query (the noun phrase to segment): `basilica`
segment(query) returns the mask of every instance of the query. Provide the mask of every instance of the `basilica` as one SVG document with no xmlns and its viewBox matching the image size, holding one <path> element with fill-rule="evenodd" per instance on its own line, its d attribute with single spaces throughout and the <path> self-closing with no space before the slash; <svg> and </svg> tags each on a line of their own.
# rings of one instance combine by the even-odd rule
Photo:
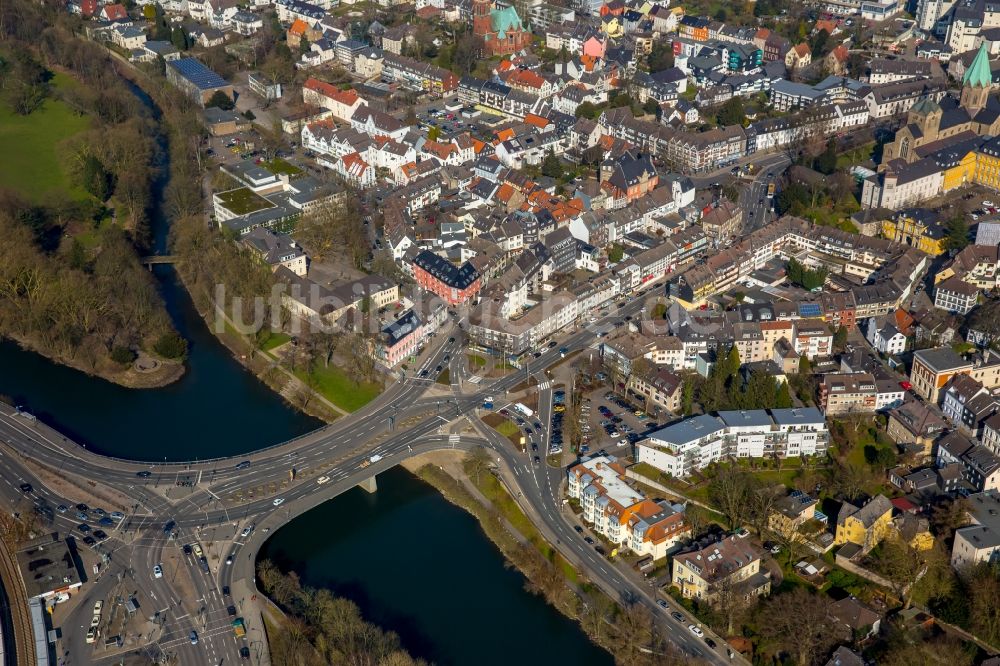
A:
<svg viewBox="0 0 1000 666">
<path fill-rule="evenodd" d="M 976 136 L 995 136 L 1000 134 L 1000 100 L 990 95 L 992 80 L 988 52 L 984 43 L 980 48 L 971 64 L 964 74 L 960 97 L 949 94 L 936 101 L 932 96 L 924 97 L 909 110 L 906 124 L 896 132 L 893 142 L 885 146 L 880 171 L 892 160 L 898 159 L 911 163 L 952 143 Z"/>
</svg>

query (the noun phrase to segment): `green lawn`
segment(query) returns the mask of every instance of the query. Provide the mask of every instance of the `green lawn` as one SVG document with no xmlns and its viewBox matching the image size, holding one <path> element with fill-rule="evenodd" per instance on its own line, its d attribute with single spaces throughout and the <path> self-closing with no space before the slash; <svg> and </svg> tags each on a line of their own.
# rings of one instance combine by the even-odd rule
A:
<svg viewBox="0 0 1000 666">
<path fill-rule="evenodd" d="M 436 380 L 436 383 L 446 385 L 450 385 L 450 370 L 446 367 L 440 374 Z"/>
<path fill-rule="evenodd" d="M 6 105 L 0 105 L 0 144 L 4 150 L 4 159 L 0 160 L 0 186 L 8 187 L 19 192 L 36 203 L 49 203 L 52 196 L 67 196 L 73 199 L 84 199 L 89 196 L 82 188 L 73 184 L 63 166 L 64 160 L 60 159 L 58 148 L 60 143 L 90 126 L 90 119 L 86 116 L 81 116 L 60 101 L 51 98 L 46 100 L 41 108 L 26 116 L 15 115 Z M 72 79 L 65 74 L 56 74 L 52 81 L 53 88 L 67 87 L 73 84 Z"/>
<path fill-rule="evenodd" d="M 285 175 L 294 176 L 303 173 L 301 169 L 293 165 L 287 161 L 281 158 L 276 158 L 263 164 L 263 166 L 276 175 Z"/>
<path fill-rule="evenodd" d="M 279 332 L 277 333 L 272 333 L 270 336 L 261 346 L 262 351 L 268 352 L 288 342 L 291 338 L 290 336 L 284 333 Z"/>
<path fill-rule="evenodd" d="M 334 365 L 326 367 L 317 367 L 313 372 L 313 385 L 318 392 L 335 405 L 349 412 L 358 410 L 379 395 L 382 389 L 379 385 L 371 383 L 357 384 L 351 379 L 338 367 Z M 305 373 L 301 371 L 295 371 L 296 376 L 303 381 L 308 381 Z"/>
<path fill-rule="evenodd" d="M 246 187 L 215 194 L 225 206 L 225 207 L 237 215 L 244 215 L 259 210 L 270 207 L 270 202 L 255 193 Z"/>
<path fill-rule="evenodd" d="M 837 158 L 837 169 L 848 169 L 856 165 L 863 164 L 871 160 L 871 156 L 875 146 L 875 142 L 869 142 L 851 150 L 841 154 Z"/>
<path fill-rule="evenodd" d="M 475 367 L 477 368 L 485 366 L 487 362 L 485 358 L 479 355 L 471 354 L 467 356 L 471 367 Z"/>
</svg>

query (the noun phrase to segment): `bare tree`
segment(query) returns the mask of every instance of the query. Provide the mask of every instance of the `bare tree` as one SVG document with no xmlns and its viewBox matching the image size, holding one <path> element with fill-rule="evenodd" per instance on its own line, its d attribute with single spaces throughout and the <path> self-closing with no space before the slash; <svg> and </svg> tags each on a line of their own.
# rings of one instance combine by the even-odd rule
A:
<svg viewBox="0 0 1000 666">
<path fill-rule="evenodd" d="M 482 446 L 476 446 L 466 455 L 465 464 L 466 473 L 475 480 L 474 482 L 478 487 L 482 473 L 488 473 L 492 466 L 492 462 L 489 452 Z"/>
<path fill-rule="evenodd" d="M 724 515 L 732 528 L 738 528 L 744 523 L 749 514 L 748 509 L 748 501 L 751 493 L 748 475 L 732 465 L 722 465 L 709 485 L 709 493 L 714 503 Z"/>
<path fill-rule="evenodd" d="M 871 560 L 871 565 L 873 569 L 884 577 L 891 583 L 893 592 L 903 603 L 905 607 L 909 607 L 910 601 L 909 594 L 911 587 L 924 566 L 919 555 L 896 535 L 892 534 L 884 539 L 873 553 Z"/>
<path fill-rule="evenodd" d="M 761 634 L 780 650 L 788 654 L 798 666 L 805 666 L 822 661 L 828 649 L 837 638 L 829 631 L 828 600 L 825 596 L 813 593 L 801 587 L 797 587 L 790 591 L 775 595 L 762 605 L 758 620 Z"/>
</svg>

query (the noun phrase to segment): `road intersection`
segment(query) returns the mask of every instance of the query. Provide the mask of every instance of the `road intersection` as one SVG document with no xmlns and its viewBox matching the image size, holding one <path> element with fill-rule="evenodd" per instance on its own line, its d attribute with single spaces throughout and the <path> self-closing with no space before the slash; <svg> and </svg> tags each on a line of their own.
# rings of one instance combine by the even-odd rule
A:
<svg viewBox="0 0 1000 666">
<path fill-rule="evenodd" d="M 33 503 L 53 507 L 77 503 L 50 490 L 34 471 L 37 464 L 66 473 L 67 477 L 112 489 L 133 502 L 124 518 L 108 529 L 110 540 L 96 546 L 111 559 L 99 577 L 83 586 L 83 598 L 65 620 L 60 656 L 63 664 L 114 663 L 126 651 L 173 655 L 180 664 L 235 664 L 248 657 L 256 664 L 269 664 L 260 610 L 265 602 L 255 589 L 255 556 L 270 532 L 312 508 L 368 480 L 409 457 L 437 449 L 486 447 L 495 459 L 501 476 L 543 534 L 564 556 L 615 599 L 649 607 L 667 639 L 686 654 L 713 663 L 729 663 L 731 659 L 709 647 L 656 605 L 652 591 L 630 578 L 582 540 L 563 508 L 561 487 L 566 471 L 533 460 L 477 418 L 485 396 L 503 396 L 531 376 L 541 388 L 538 392 L 542 452 L 546 451 L 553 390 L 545 372 L 565 355 L 594 347 L 599 333 L 646 309 L 642 298 L 632 298 L 592 324 L 570 333 L 531 362 L 530 367 L 495 380 L 472 381 L 458 361 L 465 356 L 461 331 L 439 343 L 412 377 L 399 379 L 367 407 L 332 424 L 279 445 L 230 458 L 181 463 L 148 463 L 107 458 L 82 448 L 31 416 L 0 405 L 0 489 L 0 495 L 14 503 L 24 500 L 18 485 L 31 483 Z M 135 597 L 151 629 L 118 649 L 84 643 L 94 600 Z M 419 379 L 419 369 L 434 370 L 439 364 L 449 368 L 453 384 L 449 395 L 430 395 L 435 376 Z M 69 535 L 78 521 L 69 513 L 54 512 L 52 528 Z M 479 436 L 449 433 L 447 426 L 466 417 Z M 237 639 L 231 626 L 233 609 L 245 618 L 248 635 Z M 204 565 L 184 547 L 196 542 L 208 552 Z M 163 578 L 152 574 L 156 564 L 164 564 Z M 104 626 L 104 638 L 119 629 Z M 181 480 L 191 480 L 191 486 L 177 486 Z M 108 612 L 109 622 L 122 620 Z"/>
</svg>

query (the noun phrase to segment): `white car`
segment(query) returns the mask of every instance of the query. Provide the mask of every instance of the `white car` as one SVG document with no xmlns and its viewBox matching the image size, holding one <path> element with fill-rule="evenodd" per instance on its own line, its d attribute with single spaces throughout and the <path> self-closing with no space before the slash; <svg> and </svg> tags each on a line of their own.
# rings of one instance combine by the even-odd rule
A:
<svg viewBox="0 0 1000 666">
<path fill-rule="evenodd" d="M 704 637 L 704 631 L 699 627 L 693 624 L 688 626 L 691 633 L 699 637 Z"/>
<path fill-rule="evenodd" d="M 250 536 L 255 526 L 251 525 L 243 529 L 240 535 L 245 538 L 246 537 Z"/>
<path fill-rule="evenodd" d="M 274 506 L 278 506 L 282 504 L 284 502 L 284 498 L 275 498 L 272 503 Z"/>
<path fill-rule="evenodd" d="M 97 614 L 93 615 L 92 620 L 90 625 L 92 628 L 95 627 L 99 626 L 101 620 L 101 616 Z"/>
<path fill-rule="evenodd" d="M 322 476 L 317 479 L 317 483 L 318 485 L 322 485 L 328 483 L 331 479 L 327 476 Z"/>
<path fill-rule="evenodd" d="M 153 570 L 154 577 L 158 579 L 163 577 L 163 571 L 161 566 L 161 564 L 154 565 Z"/>
<path fill-rule="evenodd" d="M 91 644 L 95 642 L 98 633 L 97 628 L 92 626 L 87 632 L 85 641 L 87 644 Z"/>
<path fill-rule="evenodd" d="M 995 205 L 992 201 L 988 200 L 982 201 L 982 205 L 988 208 L 993 206 Z"/>
<path fill-rule="evenodd" d="M 94 605 L 94 609 L 93 611 L 95 615 L 100 615 L 102 611 L 103 607 L 103 600 L 97 600 Z"/>
</svg>

